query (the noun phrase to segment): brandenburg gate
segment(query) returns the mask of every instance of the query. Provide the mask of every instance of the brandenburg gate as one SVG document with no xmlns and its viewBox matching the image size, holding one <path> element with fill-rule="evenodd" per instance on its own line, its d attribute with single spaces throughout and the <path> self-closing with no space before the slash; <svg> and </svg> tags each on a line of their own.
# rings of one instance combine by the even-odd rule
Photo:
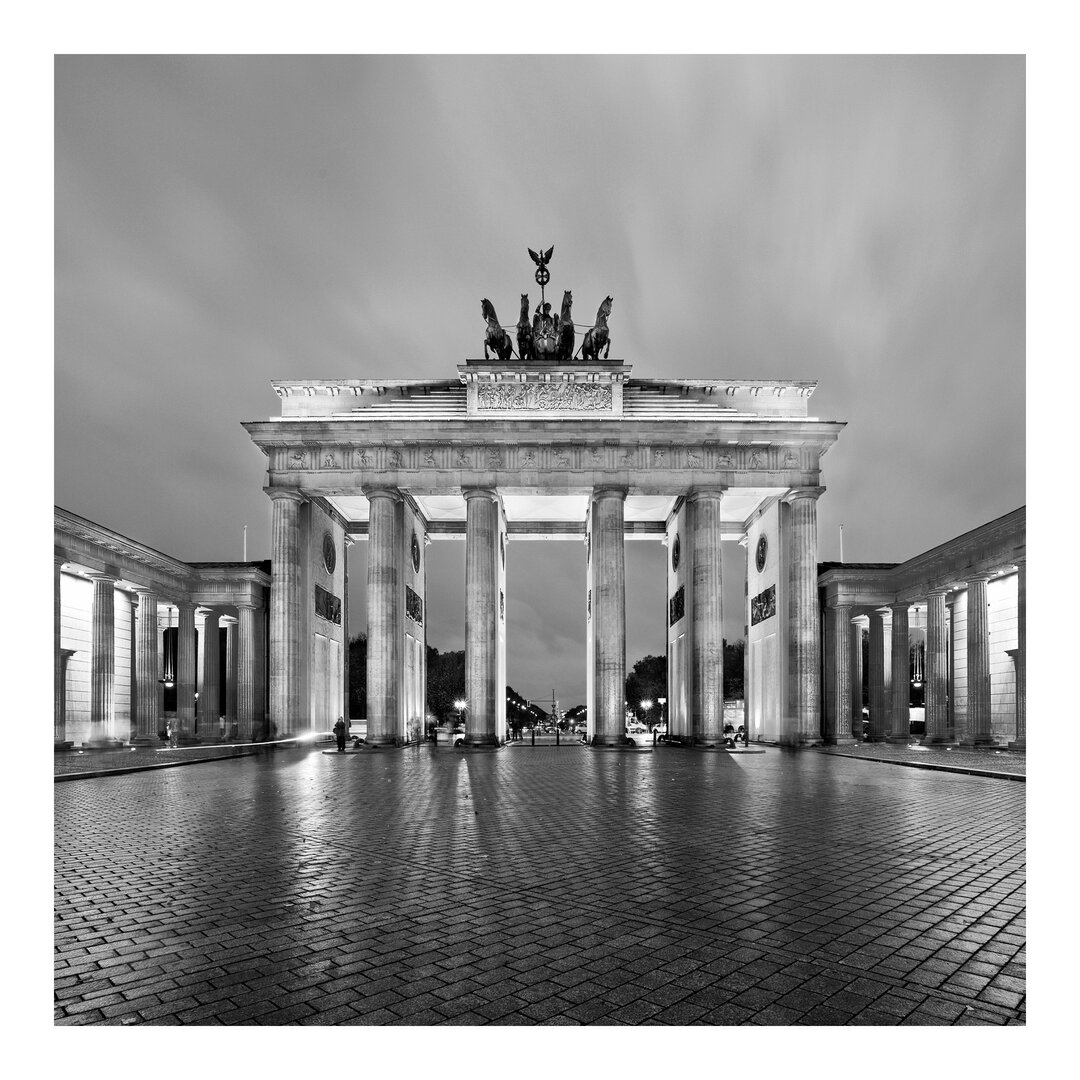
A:
<svg viewBox="0 0 1080 1080">
<path fill-rule="evenodd" d="M 465 537 L 466 748 L 498 747 L 506 730 L 506 546 L 527 538 L 578 538 L 586 566 L 585 596 L 588 739 L 595 748 L 624 743 L 626 661 L 624 544 L 628 538 L 654 538 L 666 544 L 669 735 L 700 747 L 723 746 L 722 541 L 737 540 L 745 548 L 746 715 L 749 738 L 798 745 L 820 741 L 821 674 L 817 569 L 817 499 L 823 494 L 821 460 L 845 425 L 808 415 L 815 383 L 782 379 L 662 379 L 633 376 L 631 363 L 608 357 L 609 296 L 575 352 L 570 293 L 564 293 L 561 322 L 542 302 L 530 324 L 524 295 L 516 349 L 485 299 L 485 359 L 468 359 L 446 380 L 316 379 L 274 381 L 282 414 L 243 425 L 268 458 L 266 492 L 273 502 L 269 636 L 270 718 L 280 735 L 330 727 L 340 711 L 347 619 L 346 549 L 356 535 L 368 536 L 368 744 L 401 746 L 425 726 L 426 547 L 433 538 Z M 542 290 L 551 252 L 533 256 Z"/>
</svg>

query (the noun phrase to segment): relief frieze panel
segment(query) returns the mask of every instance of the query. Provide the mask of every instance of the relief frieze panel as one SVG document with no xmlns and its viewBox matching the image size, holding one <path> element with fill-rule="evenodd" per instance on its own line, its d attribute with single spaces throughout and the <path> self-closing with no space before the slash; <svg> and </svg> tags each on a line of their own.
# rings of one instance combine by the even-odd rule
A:
<svg viewBox="0 0 1080 1080">
<path fill-rule="evenodd" d="M 610 386 L 574 383 L 521 383 L 513 384 L 501 383 L 497 384 L 482 384 L 477 387 L 477 409 L 481 411 L 546 412 L 555 411 L 588 412 L 610 412 L 612 408 L 612 390 Z"/>
</svg>

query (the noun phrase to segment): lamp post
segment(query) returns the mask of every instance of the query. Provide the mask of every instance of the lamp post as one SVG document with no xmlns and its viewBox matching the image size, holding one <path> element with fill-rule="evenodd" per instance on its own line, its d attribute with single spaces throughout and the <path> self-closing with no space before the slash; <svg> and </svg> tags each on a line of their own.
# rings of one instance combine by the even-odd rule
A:
<svg viewBox="0 0 1080 1080">
<path fill-rule="evenodd" d="M 648 727 L 648 714 L 653 704 L 652 699 L 644 699 L 640 702 L 640 706 L 644 714 L 644 721 Z"/>
</svg>

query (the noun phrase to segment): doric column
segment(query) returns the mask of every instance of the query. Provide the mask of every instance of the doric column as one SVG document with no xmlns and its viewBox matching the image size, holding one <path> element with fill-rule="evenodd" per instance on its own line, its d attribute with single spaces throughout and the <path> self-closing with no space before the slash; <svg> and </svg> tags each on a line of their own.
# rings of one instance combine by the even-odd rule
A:
<svg viewBox="0 0 1080 1080">
<path fill-rule="evenodd" d="M 820 743 L 820 635 L 817 584 L 817 529 L 816 502 L 823 488 L 805 488 L 792 490 L 784 499 L 790 505 L 791 547 L 788 581 L 788 646 L 790 669 L 788 710 L 789 716 L 782 733 L 782 742 L 798 746 Z"/>
<path fill-rule="evenodd" d="M 195 622 L 195 604 L 186 600 L 177 601 L 178 621 L 176 676 L 176 725 L 178 742 L 197 742 L 195 731 L 195 699 L 197 672 L 197 652 Z"/>
<path fill-rule="evenodd" d="M 498 694 L 506 692 L 497 685 L 498 662 L 497 641 L 499 611 L 498 584 L 498 553 L 499 519 L 496 491 L 485 488 L 469 488 L 464 490 L 467 508 L 465 601 L 466 605 L 466 657 L 465 688 L 467 703 L 465 744 L 491 746 L 500 743 L 496 729 Z"/>
<path fill-rule="evenodd" d="M 1010 749 L 1026 750 L 1026 559 L 1020 559 L 1018 563 L 1017 598 L 1017 645 L 1014 658 L 1015 668 L 1016 722 L 1016 733 L 1015 740 L 1009 743 Z"/>
<path fill-rule="evenodd" d="M 989 632 L 987 608 L 987 582 L 990 575 L 978 574 L 968 579 L 967 612 L 967 653 L 968 709 L 967 728 L 962 744 L 970 746 L 992 746 L 989 647 Z"/>
<path fill-rule="evenodd" d="M 395 489 L 364 489 L 369 502 L 367 585 L 368 589 L 367 722 L 367 743 L 377 745 L 396 745 L 402 737 L 401 687 L 403 676 L 402 653 L 402 626 L 403 584 L 399 564 L 401 557 L 401 494 Z"/>
<path fill-rule="evenodd" d="M 151 589 L 137 587 L 138 605 L 136 621 L 135 696 L 136 743 L 150 745 L 157 743 L 160 724 L 158 681 L 158 631 L 157 596 Z"/>
<path fill-rule="evenodd" d="M 688 525 L 692 563 L 692 652 L 690 659 L 692 740 L 694 744 L 708 747 L 723 746 L 723 658 L 721 534 L 721 490 L 696 490 L 687 497 Z"/>
<path fill-rule="evenodd" d="M 922 742 L 931 745 L 951 742 L 948 719 L 948 667 L 947 658 L 948 642 L 945 599 L 948 589 L 935 589 L 927 594 L 927 615 L 925 675 L 926 729 Z"/>
<path fill-rule="evenodd" d="M 349 566 L 351 550 L 355 539 L 345 532 L 342 555 L 343 568 L 343 597 L 342 595 L 344 642 L 342 665 L 343 695 L 343 717 L 347 726 L 351 726 L 351 713 L 350 642 L 349 585 Z"/>
<path fill-rule="evenodd" d="M 856 616 L 851 625 L 851 650 L 850 654 L 851 690 L 850 699 L 851 731 L 853 738 L 857 741 L 863 741 L 863 728 L 862 719 L 864 674 L 863 665 L 864 616 Z"/>
<path fill-rule="evenodd" d="M 870 615 L 869 640 L 869 688 L 870 730 L 866 741 L 881 742 L 887 738 L 886 718 L 887 714 L 885 686 L 884 615 L 881 610 L 875 610 Z"/>
<path fill-rule="evenodd" d="M 910 732 L 910 674 L 909 605 L 905 603 L 894 603 L 889 606 L 892 613 L 891 666 L 891 699 L 889 711 L 889 741 L 907 743 Z"/>
<path fill-rule="evenodd" d="M 203 680 L 199 698 L 198 721 L 197 728 L 201 741 L 220 740 L 220 663 L 219 612 L 211 608 L 205 615 L 202 637 L 203 661 Z"/>
<path fill-rule="evenodd" d="M 66 740 L 66 661 L 73 651 L 62 649 L 62 613 L 61 590 L 61 570 L 68 560 L 64 554 L 57 552 L 54 556 L 54 748 L 65 749 L 72 744 Z"/>
<path fill-rule="evenodd" d="M 96 573 L 89 575 L 93 582 L 91 652 L 90 742 L 114 741 L 115 649 L 114 590 L 117 577 L 108 574 Z"/>
<path fill-rule="evenodd" d="M 750 635 L 749 584 L 751 557 L 749 538 L 745 533 L 738 542 L 743 551 L 743 562 L 742 573 L 744 585 L 743 594 L 743 704 L 744 730 L 748 739 L 759 740 L 760 733 L 752 728 L 751 719 L 754 707 L 753 698 Z"/>
<path fill-rule="evenodd" d="M 238 738 L 242 741 L 251 741 L 254 735 L 255 692 L 256 672 L 255 608 L 251 605 L 238 605 L 237 644 L 237 712 Z"/>
<path fill-rule="evenodd" d="M 853 741 L 852 699 L 851 672 L 853 628 L 851 624 L 851 607 L 847 605 L 837 605 L 827 609 L 829 654 L 826 658 L 828 684 L 827 695 L 830 700 L 825 721 L 825 742 L 834 745 L 846 744 Z"/>
<path fill-rule="evenodd" d="M 625 489 L 605 487 L 594 489 L 592 507 L 592 557 L 594 561 L 591 633 L 593 633 L 595 722 L 593 746 L 621 746 L 625 740 L 625 586 L 624 519 Z"/>
<path fill-rule="evenodd" d="M 300 534 L 299 517 L 303 496 L 294 490 L 270 488 L 266 490 L 273 503 L 272 524 L 270 622 L 270 666 L 269 739 L 283 736 L 292 730 L 299 717 L 302 676 L 301 635 L 301 595 Z"/>
<path fill-rule="evenodd" d="M 236 618 L 226 615 L 221 618 L 227 629 L 226 654 L 226 668 L 223 674 L 226 687 L 225 722 L 225 737 L 230 740 L 236 737 L 238 730 L 238 653 L 237 638 L 238 624 Z"/>
</svg>

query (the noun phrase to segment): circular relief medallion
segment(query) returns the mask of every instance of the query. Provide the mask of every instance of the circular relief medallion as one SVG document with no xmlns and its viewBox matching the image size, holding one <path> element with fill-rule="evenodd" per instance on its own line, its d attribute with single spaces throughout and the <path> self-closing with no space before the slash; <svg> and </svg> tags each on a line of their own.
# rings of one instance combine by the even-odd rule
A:
<svg viewBox="0 0 1080 1080">
<path fill-rule="evenodd" d="M 419 572 L 421 559 L 419 542 L 416 533 L 414 532 L 411 539 L 411 555 L 414 571 Z"/>
<path fill-rule="evenodd" d="M 681 541 L 680 536 L 677 532 L 672 545 L 671 558 L 672 570 L 677 571 L 679 566 L 681 555 Z"/>
<path fill-rule="evenodd" d="M 324 534 L 322 545 L 322 554 L 325 567 L 328 573 L 333 574 L 336 566 L 336 547 L 332 535 L 328 532 Z"/>
<path fill-rule="evenodd" d="M 768 550 L 768 543 L 766 535 L 762 534 L 759 538 L 756 547 L 756 568 L 759 573 L 763 571 L 766 565 Z"/>
</svg>

